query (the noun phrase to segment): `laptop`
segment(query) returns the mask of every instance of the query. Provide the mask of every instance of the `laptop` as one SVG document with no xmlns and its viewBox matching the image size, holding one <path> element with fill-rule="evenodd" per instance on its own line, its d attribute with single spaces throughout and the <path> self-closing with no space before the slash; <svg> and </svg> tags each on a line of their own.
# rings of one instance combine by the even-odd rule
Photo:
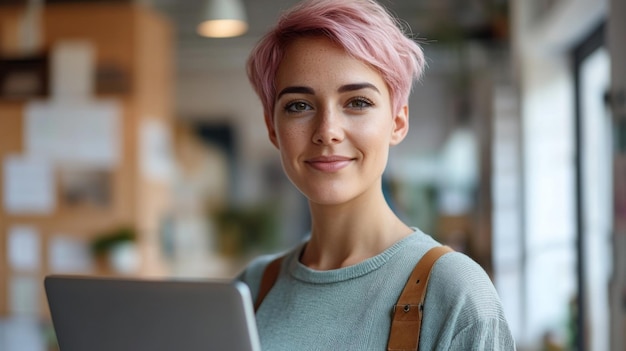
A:
<svg viewBox="0 0 626 351">
<path fill-rule="evenodd" d="M 136 279 L 84 277 L 52 275 L 45 278 L 44 285 L 54 328 L 61 351 L 121 351 L 222 350 L 261 351 L 249 289 L 244 283 L 233 281 L 146 280 Z"/>
</svg>

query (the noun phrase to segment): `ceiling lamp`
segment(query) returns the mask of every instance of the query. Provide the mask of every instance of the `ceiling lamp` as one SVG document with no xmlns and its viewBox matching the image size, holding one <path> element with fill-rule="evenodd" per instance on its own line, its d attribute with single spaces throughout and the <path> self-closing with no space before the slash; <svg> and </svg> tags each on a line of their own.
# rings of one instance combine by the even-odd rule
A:
<svg viewBox="0 0 626 351">
<path fill-rule="evenodd" d="M 206 37 L 221 38 L 240 36 L 246 32 L 248 28 L 244 7 L 241 0 L 208 0 L 203 15 L 203 21 L 198 25 L 197 30 L 198 34 Z"/>
</svg>

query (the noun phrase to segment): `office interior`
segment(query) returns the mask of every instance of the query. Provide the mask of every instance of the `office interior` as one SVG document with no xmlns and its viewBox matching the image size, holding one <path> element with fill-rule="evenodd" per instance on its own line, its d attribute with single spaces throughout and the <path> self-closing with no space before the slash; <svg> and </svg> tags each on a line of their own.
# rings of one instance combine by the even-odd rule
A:
<svg viewBox="0 0 626 351">
<path fill-rule="evenodd" d="M 277 153 L 267 138 L 260 102 L 247 82 L 244 65 L 247 55 L 260 36 L 294 0 L 193 1 L 189 0 L 0 0 L 0 316 L 0 349 L 11 351 L 57 350 L 42 280 L 48 274 L 72 274 L 142 278 L 231 279 L 259 254 L 280 251 L 304 239 L 308 226 L 307 203 L 283 175 Z M 392 148 L 383 188 L 394 209 L 409 223 L 476 260 L 495 282 L 519 350 L 626 350 L 626 60 L 626 1 L 618 0 L 380 0 L 422 41 L 428 64 L 424 78 L 415 85 L 409 102 L 411 127 L 405 142 Z M 204 16 L 214 16 L 220 4 L 239 12 L 247 27 L 236 37 L 208 38 L 196 32 Z"/>
</svg>

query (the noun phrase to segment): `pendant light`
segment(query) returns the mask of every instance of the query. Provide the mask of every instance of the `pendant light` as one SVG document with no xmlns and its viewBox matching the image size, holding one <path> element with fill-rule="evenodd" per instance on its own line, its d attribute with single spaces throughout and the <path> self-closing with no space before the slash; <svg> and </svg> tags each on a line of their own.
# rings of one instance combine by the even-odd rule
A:
<svg viewBox="0 0 626 351">
<path fill-rule="evenodd" d="M 247 31 L 248 27 L 245 11 L 241 0 L 207 0 L 203 15 L 203 21 L 198 25 L 197 30 L 198 34 L 206 37 L 219 38 L 223 38 L 239 36 L 243 34 Z"/>
</svg>

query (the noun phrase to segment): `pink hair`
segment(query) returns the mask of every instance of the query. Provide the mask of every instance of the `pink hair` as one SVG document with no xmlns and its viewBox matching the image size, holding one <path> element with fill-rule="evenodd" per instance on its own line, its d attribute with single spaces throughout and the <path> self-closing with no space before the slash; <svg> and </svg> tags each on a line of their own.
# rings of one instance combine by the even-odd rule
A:
<svg viewBox="0 0 626 351">
<path fill-rule="evenodd" d="M 391 95 L 393 112 L 397 114 L 402 106 L 407 103 L 414 79 L 420 79 L 425 65 L 425 61 L 422 49 L 416 42 L 408 38 L 403 31 L 399 21 L 374 0 L 305 0 L 282 14 L 274 28 L 264 36 L 250 54 L 247 64 L 247 71 L 250 82 L 261 100 L 266 118 L 272 118 L 276 98 L 275 77 L 287 46 L 290 42 L 299 37 L 323 35 L 344 48 L 346 52 L 377 70 L 388 86 Z"/>
</svg>

